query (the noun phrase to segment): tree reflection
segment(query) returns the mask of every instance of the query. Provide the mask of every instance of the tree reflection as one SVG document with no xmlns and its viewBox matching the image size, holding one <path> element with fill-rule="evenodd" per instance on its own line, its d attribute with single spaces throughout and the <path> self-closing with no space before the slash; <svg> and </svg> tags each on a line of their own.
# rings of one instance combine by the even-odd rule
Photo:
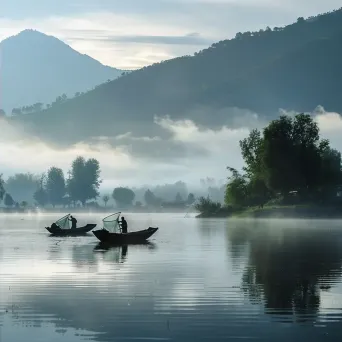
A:
<svg viewBox="0 0 342 342">
<path fill-rule="evenodd" d="M 232 244 L 248 240 L 249 250 L 248 264 L 245 269 L 242 281 L 244 291 L 253 302 L 264 302 L 267 313 L 284 314 L 294 314 L 298 317 L 305 317 L 305 320 L 309 320 L 311 315 L 315 316 L 319 310 L 320 302 L 320 293 L 322 289 L 328 290 L 341 276 L 342 252 L 341 245 L 338 238 L 341 234 L 327 229 L 319 229 L 315 227 L 305 227 L 301 226 L 295 227 L 279 227 L 279 223 L 271 227 L 254 227 L 255 229 L 242 229 L 240 234 L 234 227 L 230 235 Z"/>
</svg>

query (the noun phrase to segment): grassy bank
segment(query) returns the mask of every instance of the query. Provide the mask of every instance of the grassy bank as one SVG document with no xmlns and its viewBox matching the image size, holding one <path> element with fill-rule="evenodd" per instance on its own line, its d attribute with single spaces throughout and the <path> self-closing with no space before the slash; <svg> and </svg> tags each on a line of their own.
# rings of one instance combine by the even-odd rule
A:
<svg viewBox="0 0 342 342">
<path fill-rule="evenodd" d="M 196 217 L 201 218 L 218 218 L 222 217 L 245 218 L 297 218 L 316 219 L 314 218 L 327 219 L 331 218 L 333 219 L 342 218 L 342 206 L 329 206 L 307 205 L 294 205 L 292 206 L 265 206 L 264 208 L 252 207 L 242 209 L 222 208 L 214 213 L 202 213 Z"/>
</svg>

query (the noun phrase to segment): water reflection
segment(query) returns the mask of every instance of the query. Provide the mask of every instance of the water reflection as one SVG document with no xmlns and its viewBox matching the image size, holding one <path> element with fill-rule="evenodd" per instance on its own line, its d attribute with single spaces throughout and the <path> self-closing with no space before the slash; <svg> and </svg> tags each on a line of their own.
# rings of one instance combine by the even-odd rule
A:
<svg viewBox="0 0 342 342">
<path fill-rule="evenodd" d="M 242 278 L 242 287 L 245 293 L 253 303 L 264 303 L 266 313 L 280 315 L 295 315 L 298 322 L 315 321 L 320 308 L 322 290 L 327 291 L 339 281 L 341 276 L 342 255 L 341 234 L 337 229 L 329 229 L 315 226 L 316 222 L 299 222 L 292 224 L 285 221 L 275 221 L 271 224 L 265 221 L 255 221 L 254 224 L 248 223 L 243 226 L 243 222 L 229 230 L 229 238 L 233 248 L 248 243 L 249 251 L 248 263 L 245 267 Z"/>
<path fill-rule="evenodd" d="M 258 339 L 264 341 L 339 341 L 342 335 L 339 323 L 341 312 L 334 311 L 334 318 L 326 305 L 330 295 L 341 309 L 337 300 L 342 291 L 337 285 L 341 264 L 341 255 L 339 248 L 342 234 L 338 229 L 326 228 L 325 223 L 315 223 L 310 227 L 298 222 L 293 224 L 278 222 L 270 226 L 267 222 L 259 221 L 210 220 L 206 221 L 168 217 L 158 216 L 158 225 L 162 228 L 152 244 L 121 246 L 106 246 L 99 244 L 95 238 L 77 237 L 63 240 L 51 239 L 41 232 L 42 224 L 26 221 L 20 225 L 13 222 L 8 234 L 4 234 L 0 244 L 0 333 L 3 341 L 71 341 L 127 341 L 146 340 L 199 341 L 219 341 L 249 339 Z M 301 317 L 310 322 L 309 316 L 322 324 L 324 317 L 326 327 L 318 329 L 302 329 Z M 142 219 L 137 215 L 130 220 L 140 227 Z M 286 312 L 285 319 L 279 320 L 279 312 Z M 284 320 L 289 323 L 284 330 Z M 297 320 L 292 324 L 291 317 Z"/>
</svg>

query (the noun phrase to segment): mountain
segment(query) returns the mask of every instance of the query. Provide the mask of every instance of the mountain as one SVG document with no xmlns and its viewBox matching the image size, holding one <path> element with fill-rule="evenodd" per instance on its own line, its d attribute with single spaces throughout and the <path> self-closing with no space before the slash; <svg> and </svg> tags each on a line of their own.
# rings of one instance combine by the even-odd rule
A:
<svg viewBox="0 0 342 342">
<path fill-rule="evenodd" d="M 234 39 L 219 42 L 193 56 L 185 56 L 140 69 L 101 86 L 77 98 L 67 101 L 48 110 L 23 117 L 17 120 L 32 123 L 51 137 L 63 127 L 67 137 L 72 141 L 98 135 L 112 135 L 124 132 L 147 132 L 153 128 L 152 122 L 155 115 L 170 115 L 173 119 L 187 118 L 208 126 L 217 126 L 231 122 L 234 118 L 233 111 L 225 109 L 235 107 L 252 111 L 268 118 L 276 117 L 280 108 L 299 111 L 312 111 L 319 104 L 331 111 L 342 112 L 341 84 L 342 80 L 342 9 L 306 19 L 300 18 L 295 23 L 282 28 L 269 28 L 255 32 L 238 33 Z"/>
<path fill-rule="evenodd" d="M 1 96 L 1 101 L 0 106 L 10 112 L 15 107 L 20 107 L 34 104 L 35 103 L 51 103 L 57 96 L 65 94 L 72 97 L 77 92 L 81 92 L 90 90 L 95 86 L 105 82 L 109 79 L 113 80 L 119 76 L 122 71 L 104 65 L 90 57 L 82 54 L 74 50 L 69 46 L 56 38 L 39 32 L 34 30 L 25 30 L 15 36 L 10 37 L 4 40 L 0 44 L 1 58 L 1 72 L 0 76 Z"/>
</svg>

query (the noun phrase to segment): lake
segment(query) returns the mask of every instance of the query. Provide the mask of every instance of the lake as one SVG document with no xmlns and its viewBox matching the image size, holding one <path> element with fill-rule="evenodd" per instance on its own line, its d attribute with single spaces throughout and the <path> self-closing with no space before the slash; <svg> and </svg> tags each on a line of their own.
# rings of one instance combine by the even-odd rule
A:
<svg viewBox="0 0 342 342">
<path fill-rule="evenodd" d="M 197 219 L 179 214 L 130 214 L 125 215 L 131 230 L 145 229 L 149 226 L 157 226 L 161 228 L 151 239 L 151 244 L 104 250 L 96 250 L 98 242 L 93 235 L 67 238 L 50 237 L 44 227 L 63 215 L 40 215 L 18 214 L 0 216 L 0 342 L 53 341 L 73 342 L 86 341 L 217 341 L 246 339 L 268 341 L 339 341 L 342 337 L 342 289 L 341 276 L 342 254 L 342 221 Z M 77 215 L 78 225 L 88 222 L 101 224 L 102 215 Z"/>
</svg>

